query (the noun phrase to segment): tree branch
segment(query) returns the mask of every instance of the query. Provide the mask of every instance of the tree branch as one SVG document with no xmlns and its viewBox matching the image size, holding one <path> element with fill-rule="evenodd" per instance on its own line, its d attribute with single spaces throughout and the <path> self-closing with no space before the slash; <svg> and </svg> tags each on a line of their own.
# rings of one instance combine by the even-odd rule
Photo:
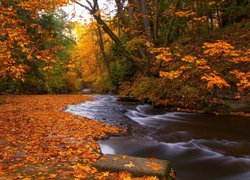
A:
<svg viewBox="0 0 250 180">
<path fill-rule="evenodd" d="M 92 9 L 87 6 L 82 4 L 83 3 L 79 3 L 78 1 L 75 1 L 75 3 L 82 7 L 83 7 L 89 11 L 91 14 L 92 10 Z"/>
<path fill-rule="evenodd" d="M 86 0 L 86 1 L 93 10 L 94 8 L 90 1 L 88 0 Z"/>
</svg>

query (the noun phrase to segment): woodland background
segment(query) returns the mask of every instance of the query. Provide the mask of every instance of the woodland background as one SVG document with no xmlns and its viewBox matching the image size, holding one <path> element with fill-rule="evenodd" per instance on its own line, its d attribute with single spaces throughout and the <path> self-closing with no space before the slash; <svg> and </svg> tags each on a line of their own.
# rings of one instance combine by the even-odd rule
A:
<svg viewBox="0 0 250 180">
<path fill-rule="evenodd" d="M 91 88 L 96 92 L 101 93 L 116 92 L 121 99 L 138 100 L 144 102 L 149 102 L 156 106 L 173 106 L 215 112 L 226 112 L 231 111 L 231 105 L 241 99 L 246 99 L 249 94 L 250 78 L 249 64 L 250 54 L 250 27 L 249 16 L 250 8 L 248 0 L 125 0 L 106 1 L 115 5 L 112 13 L 99 8 L 98 0 L 81 2 L 63 0 L 43 1 L 5 0 L 0 2 L 0 94 L 23 94 L 66 93 L 80 92 L 84 88 Z M 60 8 L 70 3 L 74 3 L 90 13 L 93 17 L 89 23 L 73 22 L 69 21 L 68 14 Z M 248 102 L 243 106 L 249 106 Z"/>
</svg>

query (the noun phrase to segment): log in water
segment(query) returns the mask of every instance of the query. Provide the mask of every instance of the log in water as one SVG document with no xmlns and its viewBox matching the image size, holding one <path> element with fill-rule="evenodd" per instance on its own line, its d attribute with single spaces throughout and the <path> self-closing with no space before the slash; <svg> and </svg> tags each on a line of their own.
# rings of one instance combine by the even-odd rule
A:
<svg viewBox="0 0 250 180">
<path fill-rule="evenodd" d="M 184 180 L 208 179 L 219 180 L 241 180 L 250 179 L 250 118 L 231 116 L 216 116 L 204 114 L 177 112 L 169 112 L 162 110 L 156 109 L 149 105 L 139 105 L 135 103 L 121 102 L 117 101 L 115 96 L 105 95 L 94 95 L 95 101 L 82 103 L 83 104 L 69 106 L 67 111 L 76 114 L 113 125 L 117 125 L 128 128 L 130 132 L 129 136 L 116 137 L 112 137 L 107 140 L 99 141 L 103 154 L 123 154 L 142 157 L 152 157 L 169 160 L 176 171 L 177 179 Z"/>
</svg>

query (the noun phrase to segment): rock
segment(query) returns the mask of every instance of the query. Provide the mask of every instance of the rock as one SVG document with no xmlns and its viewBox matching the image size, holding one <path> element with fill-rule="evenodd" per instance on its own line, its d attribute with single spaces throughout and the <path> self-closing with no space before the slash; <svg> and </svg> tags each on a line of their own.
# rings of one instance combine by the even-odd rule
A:
<svg viewBox="0 0 250 180">
<path fill-rule="evenodd" d="M 106 154 L 101 158 L 94 163 L 94 166 L 98 169 L 102 170 L 103 171 L 108 171 L 113 172 L 126 171 L 134 175 L 135 176 L 156 176 L 161 179 L 168 179 L 170 176 L 171 169 L 169 161 L 165 160 L 161 160 L 152 158 L 145 158 L 135 157 L 123 155 L 116 155 Z"/>
<path fill-rule="evenodd" d="M 83 94 L 87 94 L 92 92 L 94 91 L 90 88 L 85 88 L 87 89 L 83 89 L 82 92 Z"/>
</svg>

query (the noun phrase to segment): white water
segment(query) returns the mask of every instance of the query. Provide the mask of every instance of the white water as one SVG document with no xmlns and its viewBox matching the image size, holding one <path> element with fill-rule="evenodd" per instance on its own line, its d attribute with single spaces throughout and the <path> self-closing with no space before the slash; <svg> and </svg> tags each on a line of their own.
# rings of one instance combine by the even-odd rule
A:
<svg viewBox="0 0 250 180">
<path fill-rule="evenodd" d="M 94 95 L 95 101 L 82 103 L 82 104 L 70 106 L 66 111 L 110 124 L 117 125 L 128 128 L 131 132 L 128 136 L 118 137 L 112 137 L 107 140 L 99 142 L 103 153 L 118 154 L 124 154 L 145 157 L 152 157 L 170 160 L 177 173 L 177 179 L 192 180 L 200 179 L 236 180 L 250 180 L 250 119 L 237 117 L 223 116 L 214 116 L 201 114 L 177 112 L 169 112 L 152 108 L 150 105 L 137 105 L 134 103 L 127 103 L 117 102 L 115 96 L 103 95 Z"/>
</svg>

